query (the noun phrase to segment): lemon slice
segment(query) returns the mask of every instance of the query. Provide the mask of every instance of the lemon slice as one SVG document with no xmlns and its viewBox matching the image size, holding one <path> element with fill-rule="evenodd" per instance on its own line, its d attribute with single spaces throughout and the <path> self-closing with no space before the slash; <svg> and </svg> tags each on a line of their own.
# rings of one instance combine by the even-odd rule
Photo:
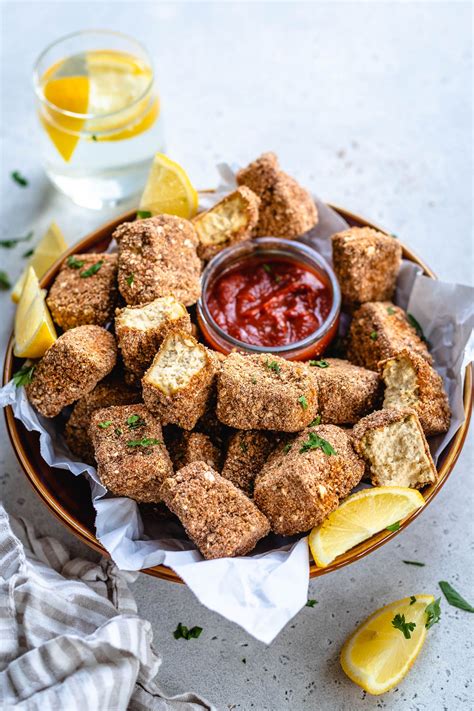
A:
<svg viewBox="0 0 474 711">
<path fill-rule="evenodd" d="M 350 496 L 334 511 L 327 518 L 322 524 L 312 530 L 309 537 L 310 550 L 317 565 L 324 568 L 331 564 L 336 557 L 380 531 L 393 524 L 403 519 L 424 505 L 424 499 L 420 492 L 414 489 L 402 487 L 374 487 L 357 492 Z"/>
<path fill-rule="evenodd" d="M 89 78 L 85 76 L 70 76 L 66 77 L 52 78 L 45 83 L 43 89 L 44 97 L 52 104 L 40 116 L 43 126 L 62 157 L 66 162 L 70 160 L 79 140 L 81 131 L 85 122 L 83 118 L 67 115 L 57 110 L 52 106 L 78 114 L 83 114 L 87 113 L 89 101 Z"/>
<path fill-rule="evenodd" d="M 50 226 L 42 238 L 38 243 L 31 257 L 21 275 L 14 286 L 11 294 L 11 298 L 16 304 L 19 301 L 23 288 L 29 267 L 32 266 L 39 280 L 67 248 L 67 244 L 65 240 L 62 232 L 56 223 L 52 222 Z"/>
<path fill-rule="evenodd" d="M 28 358 L 40 358 L 57 339 L 56 332 L 52 320 L 45 302 L 45 293 L 40 287 L 34 269 L 30 266 L 28 270 L 15 317 L 14 331 L 15 339 L 14 353 L 17 357 Z"/>
<path fill-rule="evenodd" d="M 198 195 L 183 168 L 163 154 L 157 153 L 154 158 L 147 182 L 139 206 L 140 210 L 149 211 L 154 215 L 165 213 L 171 214 L 190 219 L 196 214 L 198 206 Z"/>
<path fill-rule="evenodd" d="M 415 595 L 392 603 L 378 610 L 363 622 L 343 645 L 340 659 L 343 670 L 350 679 L 369 693 L 376 695 L 384 693 L 399 683 L 410 669 L 422 648 L 427 633 L 426 624 L 427 620 L 426 607 L 435 600 L 432 595 Z M 405 638 L 403 631 L 391 624 L 396 615 L 403 615 L 405 623 L 414 623 L 415 627 L 408 632 L 410 639 Z"/>
</svg>

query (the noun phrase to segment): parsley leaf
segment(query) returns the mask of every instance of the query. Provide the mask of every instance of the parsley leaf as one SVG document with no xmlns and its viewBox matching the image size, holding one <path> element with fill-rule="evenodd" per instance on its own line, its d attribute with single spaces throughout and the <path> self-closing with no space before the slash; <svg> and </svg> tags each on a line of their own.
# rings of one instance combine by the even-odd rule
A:
<svg viewBox="0 0 474 711">
<path fill-rule="evenodd" d="M 179 623 L 176 629 L 173 634 L 175 639 L 180 639 L 180 638 L 188 640 L 194 638 L 198 638 L 201 634 L 204 629 L 198 626 L 195 626 L 190 629 L 186 626 L 181 623 Z"/>
<path fill-rule="evenodd" d="M 265 367 L 268 369 L 273 371 L 278 374 L 281 372 L 281 368 L 277 361 L 270 361 L 267 359 L 265 363 Z"/>
<path fill-rule="evenodd" d="M 10 248 L 15 247 L 19 243 L 23 242 L 28 241 L 33 237 L 33 231 L 30 231 L 23 237 L 0 240 L 0 247 L 6 248 Z"/>
<path fill-rule="evenodd" d="M 474 607 L 467 602 L 447 581 L 439 581 L 439 585 L 447 601 L 450 605 L 458 608 L 465 611 L 472 613 L 474 612 Z"/>
<path fill-rule="evenodd" d="M 308 427 L 312 427 L 317 426 L 321 424 L 321 417 L 322 416 L 318 415 L 313 420 L 311 423 L 309 423 Z"/>
<path fill-rule="evenodd" d="M 263 264 L 263 268 L 266 273 L 271 273 L 272 270 L 270 265 L 266 264 Z"/>
<path fill-rule="evenodd" d="M 299 452 L 302 453 L 315 449 L 320 448 L 325 454 L 329 456 L 337 454 L 330 443 L 324 439 L 318 436 L 315 432 L 311 431 L 308 436 L 308 440 L 302 444 Z"/>
<path fill-rule="evenodd" d="M 127 442 L 127 446 L 132 447 L 136 447 L 141 446 L 145 447 L 157 445 L 161 445 L 162 443 L 161 441 L 155 438 L 143 438 L 139 440 L 131 440 Z"/>
<path fill-rule="evenodd" d="M 152 213 L 149 211 L 142 210 L 138 210 L 136 214 L 137 219 L 146 219 L 152 217 Z"/>
<path fill-rule="evenodd" d="M 378 339 L 378 332 L 374 331 L 373 330 L 370 334 L 370 339 L 374 341 Z"/>
<path fill-rule="evenodd" d="M 312 608 L 317 604 L 317 600 L 313 599 L 308 599 L 306 603 L 306 606 Z"/>
<path fill-rule="evenodd" d="M 244 442 L 240 442 L 240 448 L 243 453 L 247 453 L 248 449 L 248 447 L 246 443 Z"/>
<path fill-rule="evenodd" d="M 330 367 L 330 364 L 325 360 L 309 360 L 309 365 L 314 367 L 325 368 Z"/>
<path fill-rule="evenodd" d="M 387 312 L 389 315 L 393 315 L 395 314 L 395 310 L 392 306 L 388 306 L 390 307 L 387 307 Z"/>
<path fill-rule="evenodd" d="M 400 528 L 400 522 L 398 521 L 386 527 L 386 530 L 391 532 L 398 531 Z"/>
<path fill-rule="evenodd" d="M 7 290 L 11 288 L 11 283 L 9 277 L 5 271 L 1 270 L 0 271 L 0 290 Z"/>
<path fill-rule="evenodd" d="M 66 263 L 68 267 L 75 269 L 79 269 L 85 264 L 84 260 L 79 260 L 74 256 L 76 255 L 70 255 L 67 259 Z"/>
<path fill-rule="evenodd" d="M 98 426 L 103 429 L 107 429 L 112 423 L 111 419 L 106 421 L 100 422 L 99 421 Z"/>
<path fill-rule="evenodd" d="M 429 630 L 434 624 L 438 623 L 441 617 L 440 601 L 441 597 L 426 606 L 425 611 L 427 618 L 425 626 Z"/>
<path fill-rule="evenodd" d="M 288 454 L 292 447 L 292 443 L 288 443 L 284 445 L 283 450 L 284 454 Z"/>
<path fill-rule="evenodd" d="M 412 565 L 420 567 L 425 567 L 425 564 L 421 562 L 415 561 L 403 560 L 403 564 L 404 563 L 408 565 Z"/>
<path fill-rule="evenodd" d="M 32 256 L 34 252 L 34 249 L 32 248 L 26 251 L 21 255 L 23 259 L 24 258 L 28 258 Z"/>
<path fill-rule="evenodd" d="M 303 410 L 307 410 L 308 406 L 308 403 L 306 397 L 303 395 L 298 398 L 298 402 L 301 406 Z"/>
<path fill-rule="evenodd" d="M 132 273 L 127 277 L 126 278 L 126 283 L 130 286 L 133 284 L 134 280 L 134 274 Z"/>
<path fill-rule="evenodd" d="M 145 425 L 146 423 L 144 419 L 140 416 L 136 414 L 133 414 L 127 418 L 126 422 L 130 429 L 136 429 Z"/>
<path fill-rule="evenodd" d="M 96 141 L 95 142 L 98 140 L 96 135 L 93 134 L 91 137 L 92 141 Z"/>
<path fill-rule="evenodd" d="M 416 598 L 415 596 L 411 596 L 410 599 L 410 605 L 412 605 L 416 603 Z"/>
<path fill-rule="evenodd" d="M 114 433 L 118 436 L 122 435 L 123 432 L 121 428 L 115 428 Z"/>
<path fill-rule="evenodd" d="M 10 173 L 12 180 L 22 187 L 24 187 L 28 186 L 29 182 L 24 176 L 22 176 L 20 172 L 16 170 Z"/>
<path fill-rule="evenodd" d="M 396 614 L 392 621 L 393 627 L 400 630 L 403 634 L 406 639 L 411 639 L 411 632 L 416 628 L 416 623 L 412 622 L 406 622 L 404 614 Z"/>
<path fill-rule="evenodd" d="M 87 269 L 80 273 L 80 277 L 83 278 L 87 278 L 92 276 L 98 272 L 101 268 L 104 263 L 104 260 L 99 260 L 99 261 L 92 265 Z"/>
<path fill-rule="evenodd" d="M 254 377 L 252 377 L 251 380 L 252 384 L 257 384 L 257 379 Z"/>
<path fill-rule="evenodd" d="M 426 343 L 427 343 L 427 341 L 425 337 L 421 326 L 417 320 L 412 314 L 408 313 L 407 318 L 409 323 L 416 332 L 419 338 Z"/>
<path fill-rule="evenodd" d="M 32 381 L 33 376 L 34 372 L 36 366 L 24 364 L 13 376 L 12 378 L 15 385 L 17 387 L 28 384 Z"/>
</svg>

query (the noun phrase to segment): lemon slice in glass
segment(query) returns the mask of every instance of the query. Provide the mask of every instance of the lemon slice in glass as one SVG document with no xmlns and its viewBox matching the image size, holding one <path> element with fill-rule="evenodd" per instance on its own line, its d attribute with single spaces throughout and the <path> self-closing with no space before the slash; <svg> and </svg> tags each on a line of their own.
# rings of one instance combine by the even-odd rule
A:
<svg viewBox="0 0 474 711">
<path fill-rule="evenodd" d="M 154 215 L 166 213 L 189 219 L 196 214 L 198 206 L 198 195 L 184 169 L 177 163 L 173 161 L 163 154 L 157 153 L 154 158 L 147 182 L 139 206 L 139 211 L 149 211 Z"/>
<path fill-rule="evenodd" d="M 376 695 L 384 693 L 399 683 L 410 669 L 418 655 L 426 638 L 428 617 L 426 607 L 435 601 L 432 595 L 416 595 L 392 603 L 378 610 L 360 625 L 344 644 L 340 659 L 343 670 L 349 678 L 369 693 Z"/>
<path fill-rule="evenodd" d="M 15 317 L 14 330 L 15 341 L 14 352 L 15 356 L 25 358 L 40 358 L 57 339 L 56 332 L 48 309 L 45 302 L 45 293 L 40 287 L 34 269 L 30 266 L 28 270 Z"/>
<path fill-rule="evenodd" d="M 309 544 L 311 552 L 316 563 L 320 567 L 326 567 L 332 563 L 336 557 L 391 525 L 395 524 L 423 506 L 425 502 L 420 492 L 414 489 L 402 487 L 372 487 L 358 492 L 350 496 L 334 511 L 327 518 L 323 523 L 312 530 L 309 536 Z"/>
<path fill-rule="evenodd" d="M 67 244 L 65 240 L 62 232 L 56 223 L 52 222 L 50 226 L 42 238 L 38 243 L 28 263 L 13 288 L 11 295 L 11 299 L 16 303 L 19 301 L 23 288 L 29 267 L 32 266 L 39 280 L 67 248 Z"/>
</svg>

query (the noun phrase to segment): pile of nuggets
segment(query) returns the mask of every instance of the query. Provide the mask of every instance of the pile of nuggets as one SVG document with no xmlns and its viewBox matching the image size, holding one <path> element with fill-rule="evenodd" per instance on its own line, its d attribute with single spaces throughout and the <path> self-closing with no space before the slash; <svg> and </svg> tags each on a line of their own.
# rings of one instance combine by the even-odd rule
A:
<svg viewBox="0 0 474 711">
<path fill-rule="evenodd" d="M 313 228 L 319 217 L 311 195 L 280 170 L 276 156 L 267 153 L 237 174 L 238 188 L 210 210 L 189 221 L 168 214 L 123 224 L 115 231 L 118 254 L 78 254 L 65 260 L 46 298 L 54 320 L 64 331 L 36 366 L 31 383 L 26 387 L 28 399 L 44 417 L 55 417 L 73 405 L 64 433 L 71 452 L 82 461 L 93 463 L 111 495 L 130 497 L 141 504 L 159 504 L 170 517 L 176 516 L 205 558 L 245 555 L 270 531 L 283 535 L 302 534 L 323 521 L 364 477 L 376 485 L 422 487 L 437 480 L 426 437 L 446 432 L 450 422 L 448 399 L 425 342 L 404 311 L 392 302 L 401 258 L 401 247 L 394 238 L 368 228 L 350 228 L 332 237 L 334 268 L 342 288 L 344 310 L 352 316 L 344 357 L 294 363 L 271 354 L 215 353 L 199 342 L 189 309 L 199 297 L 202 262 L 234 242 L 266 234 L 293 238 Z"/>
</svg>

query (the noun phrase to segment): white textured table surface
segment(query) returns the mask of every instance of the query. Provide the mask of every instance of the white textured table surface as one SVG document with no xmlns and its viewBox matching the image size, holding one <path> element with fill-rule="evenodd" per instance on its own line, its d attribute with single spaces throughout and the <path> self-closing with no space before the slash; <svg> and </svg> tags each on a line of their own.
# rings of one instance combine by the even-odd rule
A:
<svg viewBox="0 0 474 711">
<path fill-rule="evenodd" d="M 143 40 L 155 57 L 165 115 L 168 153 L 186 166 L 196 186 L 211 186 L 216 182 L 215 163 L 222 160 L 248 161 L 265 150 L 276 150 L 284 167 L 321 196 L 381 223 L 423 256 L 442 279 L 466 283 L 472 281 L 471 146 L 471 8 L 469 3 L 208 3 L 3 2 L 2 8 L 1 222 L 2 239 L 34 228 L 37 237 L 54 217 L 72 243 L 115 213 L 91 212 L 73 206 L 49 187 L 37 159 L 30 77 L 34 57 L 51 40 L 77 29 L 100 26 L 132 33 Z M 454 472 L 436 500 L 408 530 L 374 554 L 351 567 L 311 583 L 309 596 L 319 600 L 315 608 L 304 608 L 269 648 L 252 640 L 243 631 L 200 606 L 187 588 L 140 575 L 134 586 L 140 613 L 152 622 L 156 645 L 165 658 L 160 674 L 162 686 L 172 694 L 189 687 L 209 698 L 219 709 L 268 710 L 332 709 L 466 710 L 474 707 L 472 684 L 472 617 L 444 603 L 442 622 L 433 629 L 417 664 L 399 688 L 377 699 L 367 696 L 343 676 L 338 660 L 339 647 L 356 624 L 376 608 L 402 596 L 422 592 L 438 593 L 437 580 L 447 579 L 473 600 L 472 551 L 472 439 L 465 447 Z M 0 492 L 9 511 L 29 517 L 40 530 L 54 534 L 84 556 L 94 555 L 56 521 L 30 489 L 12 451 L 1 422 Z M 178 622 L 205 628 L 199 640 L 174 640 L 172 633 Z M 20 272 L 20 248 L 1 252 L 2 267 L 14 277 Z M 6 293 L 1 298 L 2 350 L 12 323 L 13 309 Z M 9 172 L 18 169 L 30 178 L 30 186 L 23 190 L 10 181 Z M 404 558 L 426 562 L 423 568 L 403 565 Z"/>
</svg>

